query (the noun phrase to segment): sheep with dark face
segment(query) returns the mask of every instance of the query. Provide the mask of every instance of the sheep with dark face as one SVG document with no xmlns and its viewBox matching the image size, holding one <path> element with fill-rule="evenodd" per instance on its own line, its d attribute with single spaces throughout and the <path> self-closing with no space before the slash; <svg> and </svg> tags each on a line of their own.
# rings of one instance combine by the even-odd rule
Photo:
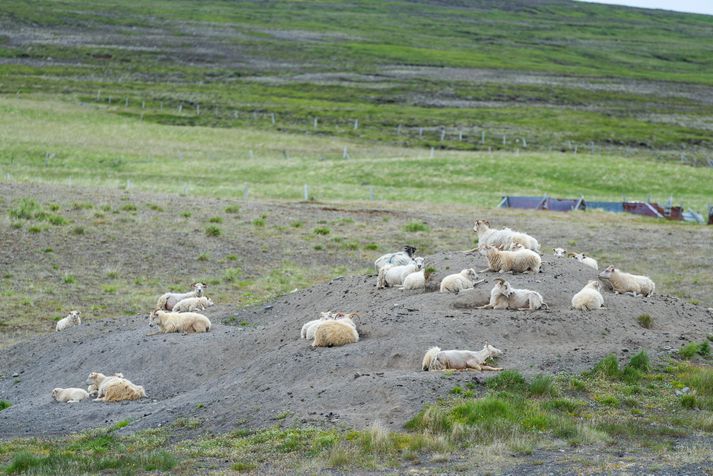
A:
<svg viewBox="0 0 713 476">
<path fill-rule="evenodd" d="M 411 264 L 414 260 L 414 255 L 416 251 L 415 247 L 406 244 L 403 251 L 385 254 L 377 259 L 374 264 L 377 272 L 386 265 L 398 266 Z"/>
</svg>

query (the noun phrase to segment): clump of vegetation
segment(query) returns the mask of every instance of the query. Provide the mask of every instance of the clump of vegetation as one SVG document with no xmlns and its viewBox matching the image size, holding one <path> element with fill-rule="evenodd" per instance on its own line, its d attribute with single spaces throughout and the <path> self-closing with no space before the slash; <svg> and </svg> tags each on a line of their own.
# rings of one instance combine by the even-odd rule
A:
<svg viewBox="0 0 713 476">
<path fill-rule="evenodd" d="M 8 211 L 8 215 L 12 218 L 20 220 L 30 220 L 34 218 L 36 214 L 41 213 L 42 209 L 38 202 L 31 198 L 22 198 L 15 206 Z"/>
<path fill-rule="evenodd" d="M 417 221 L 413 221 L 404 225 L 404 230 L 407 232 L 425 232 L 430 231 L 430 229 L 427 224 Z"/>
<path fill-rule="evenodd" d="M 63 277 L 63 282 L 66 284 L 72 284 L 76 283 L 76 278 L 74 275 L 70 274 L 65 274 Z"/>
<path fill-rule="evenodd" d="M 192 215 L 193 214 L 189 211 L 182 211 L 180 215 L 184 218 L 190 218 Z"/>
<path fill-rule="evenodd" d="M 132 203 L 127 203 L 120 208 L 120 210 L 127 212 L 136 212 L 137 210 L 137 206 Z"/>
<path fill-rule="evenodd" d="M 225 213 L 232 214 L 236 214 L 240 212 L 240 206 L 236 205 L 229 205 L 224 209 Z"/>
<path fill-rule="evenodd" d="M 210 222 L 208 223 L 223 223 L 223 218 L 221 217 L 216 216 L 214 217 L 210 217 L 208 221 Z"/>
<path fill-rule="evenodd" d="M 150 204 L 149 203 L 148 208 L 154 211 L 161 212 L 165 211 L 164 210 L 162 207 L 156 204 Z"/>
<path fill-rule="evenodd" d="M 692 358 L 697 355 L 704 356 L 708 356 L 710 353 L 710 346 L 708 341 L 703 341 L 699 342 L 692 342 L 687 344 L 681 348 L 678 352 L 681 357 L 688 360 Z"/>
<path fill-rule="evenodd" d="M 11 402 L 10 402 L 6 400 L 0 400 L 0 411 L 4 410 L 12 406 Z"/>
<path fill-rule="evenodd" d="M 265 219 L 261 217 L 262 218 L 257 218 L 252 221 L 252 224 L 257 227 L 264 227 L 266 223 Z"/>
<path fill-rule="evenodd" d="M 209 255 L 206 253 L 201 253 L 196 259 L 199 261 L 204 262 L 209 261 Z"/>
<path fill-rule="evenodd" d="M 642 314 L 637 317 L 637 321 L 641 327 L 647 329 L 651 329 L 653 326 L 653 321 L 652 317 L 648 314 Z"/>
<path fill-rule="evenodd" d="M 313 233 L 317 235 L 326 235 L 330 234 L 331 230 L 327 227 L 317 227 L 313 229 Z"/>
<path fill-rule="evenodd" d="M 77 226 L 72 229 L 72 234 L 77 235 L 84 235 L 85 233 L 85 228 L 82 226 Z"/>
<path fill-rule="evenodd" d="M 537 397 L 541 397 L 546 396 L 551 397 L 556 396 L 557 392 L 554 385 L 554 381 L 553 376 L 549 375 L 542 374 L 535 377 L 529 384 L 528 390 L 530 395 Z"/>
<path fill-rule="evenodd" d="M 206 236 L 213 237 L 217 237 L 221 235 L 221 230 L 218 226 L 212 225 L 207 227 L 206 226 L 205 232 Z"/>
</svg>

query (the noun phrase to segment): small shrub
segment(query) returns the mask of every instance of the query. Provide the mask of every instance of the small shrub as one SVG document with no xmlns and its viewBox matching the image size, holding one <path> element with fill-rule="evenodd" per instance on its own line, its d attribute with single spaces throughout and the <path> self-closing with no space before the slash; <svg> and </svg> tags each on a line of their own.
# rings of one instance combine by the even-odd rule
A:
<svg viewBox="0 0 713 476">
<path fill-rule="evenodd" d="M 211 226 L 206 227 L 205 232 L 207 236 L 212 237 L 217 237 L 221 235 L 221 229 L 215 225 L 211 225 Z"/>
<path fill-rule="evenodd" d="M 232 205 L 228 206 L 224 209 L 225 213 L 231 214 L 235 214 L 239 213 L 240 209 L 240 206 L 236 205 Z"/>
<path fill-rule="evenodd" d="M 22 198 L 16 206 L 8 211 L 9 217 L 17 219 L 29 220 L 34 217 L 36 213 L 41 212 L 41 207 L 34 199 L 30 198 Z"/>
<path fill-rule="evenodd" d="M 63 225 L 67 223 L 66 219 L 60 215 L 49 215 L 47 219 L 48 222 L 53 225 L 58 226 Z"/>
<path fill-rule="evenodd" d="M 199 261 L 204 262 L 209 261 L 209 255 L 205 253 L 201 253 L 196 259 Z"/>
<path fill-rule="evenodd" d="M 83 235 L 85 234 L 85 230 L 83 226 L 77 226 L 72 229 L 72 233 L 75 235 Z"/>
<path fill-rule="evenodd" d="M 685 408 L 689 409 L 693 409 L 697 408 L 697 404 L 696 397 L 693 395 L 688 394 L 686 395 L 682 395 L 680 398 L 680 404 Z"/>
<path fill-rule="evenodd" d="M 42 230 L 42 228 L 41 227 L 37 225 L 33 225 L 28 228 L 28 232 L 34 234 L 40 233 Z"/>
<path fill-rule="evenodd" d="M 128 212 L 133 212 L 137 211 L 137 206 L 131 203 L 127 203 L 120 208 L 120 210 Z"/>
<path fill-rule="evenodd" d="M 265 219 L 263 218 L 258 218 L 254 220 L 253 219 L 252 223 L 254 226 L 259 227 L 264 227 L 266 223 Z"/>
<path fill-rule="evenodd" d="M 212 223 L 223 223 L 223 218 L 221 217 L 216 216 L 214 217 L 209 218 L 209 222 Z"/>
<path fill-rule="evenodd" d="M 72 284 L 76 283 L 76 277 L 73 275 L 69 274 L 65 274 L 63 278 L 63 282 L 66 284 Z"/>
<path fill-rule="evenodd" d="M 317 235 L 326 235 L 330 234 L 331 230 L 327 227 L 318 227 L 313 229 L 313 233 Z"/>
<path fill-rule="evenodd" d="M 55 212 L 59 210 L 60 209 L 60 205 L 55 203 L 52 203 L 48 205 L 48 206 L 50 210 Z"/>
<path fill-rule="evenodd" d="M 368 244 L 364 245 L 364 249 L 374 251 L 379 249 L 379 245 L 375 243 L 366 243 Z"/>
<path fill-rule="evenodd" d="M 538 375 L 533 379 L 529 385 L 529 394 L 533 396 L 541 397 L 546 396 L 555 396 L 557 392 L 554 386 L 554 381 L 552 375 Z"/>
<path fill-rule="evenodd" d="M 430 228 L 426 224 L 422 222 L 418 222 L 414 221 L 409 223 L 404 226 L 404 230 L 407 232 L 425 232 L 430 231 Z"/>
<path fill-rule="evenodd" d="M 313 247 L 314 250 L 319 251 L 323 250 L 324 249 L 323 246 L 318 244 Z"/>
<path fill-rule="evenodd" d="M 619 364 L 616 355 L 610 354 L 602 359 L 598 364 L 594 367 L 593 372 L 602 376 L 609 378 L 616 378 L 620 376 Z"/>
<path fill-rule="evenodd" d="M 652 317 L 648 314 L 642 314 L 637 317 L 637 321 L 642 328 L 651 329 L 653 326 L 653 321 Z"/>
<path fill-rule="evenodd" d="M 525 379 L 519 372 L 511 370 L 507 370 L 500 373 L 494 377 L 487 380 L 486 385 L 489 388 L 496 390 L 501 390 L 517 392 L 524 391 L 527 387 Z"/>
<path fill-rule="evenodd" d="M 180 215 L 184 218 L 190 218 L 192 215 L 192 213 L 188 211 L 184 211 L 183 213 L 182 211 Z"/>
<path fill-rule="evenodd" d="M 650 361 L 648 356 L 645 351 L 641 351 L 634 356 L 628 361 L 627 367 L 630 367 L 639 370 L 643 372 L 647 372 L 651 369 Z"/>
</svg>

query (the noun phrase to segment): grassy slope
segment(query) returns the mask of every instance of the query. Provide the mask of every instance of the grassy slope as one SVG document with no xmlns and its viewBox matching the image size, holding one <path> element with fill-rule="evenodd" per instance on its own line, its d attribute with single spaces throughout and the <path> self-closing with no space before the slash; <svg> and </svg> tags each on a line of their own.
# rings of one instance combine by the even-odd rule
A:
<svg viewBox="0 0 713 476">
<path fill-rule="evenodd" d="M 468 2 L 467 7 L 425 2 L 241 2 L 111 2 L 36 2 L 29 6 L 18 2 L 0 11 L 0 24 L 7 27 L 4 45 L 0 44 L 0 57 L 7 57 L 8 64 L 0 65 L 0 92 L 50 92 L 87 101 L 130 103 L 122 112 L 157 122 L 230 126 L 273 127 L 268 113 L 277 113 L 277 127 L 284 130 L 363 138 L 415 146 L 460 149 L 521 148 L 513 139 L 526 137 L 529 148 L 544 149 L 590 144 L 640 147 L 659 150 L 710 146 L 712 104 L 697 100 L 713 86 L 713 56 L 709 39 L 713 31 L 713 22 L 706 16 L 670 14 L 581 3 L 541 2 L 519 7 L 511 2 Z M 486 80 L 472 73 L 454 77 L 440 67 L 502 70 Z M 436 72 L 405 75 L 389 71 L 415 66 L 437 67 Z M 355 132 L 350 123 L 358 118 L 362 126 Z M 532 73 L 548 76 L 522 82 Z M 439 127 L 447 127 L 446 138 L 441 142 Z M 485 143 L 481 145 L 481 130 L 487 130 Z M 314 116 L 320 117 L 317 129 L 312 128 Z M 26 27 L 21 37 L 15 33 L 20 26 Z M 196 115 L 196 104 L 204 113 Z"/>
<path fill-rule="evenodd" d="M 11 180 L 71 181 L 89 185 L 124 186 L 129 179 L 134 186 L 147 190 L 181 193 L 188 190 L 192 193 L 217 197 L 241 197 L 245 183 L 250 184 L 251 196 L 291 199 L 303 198 L 303 184 L 310 184 L 310 195 L 321 200 L 368 200 L 370 185 L 378 199 L 451 203 L 464 201 L 473 205 L 494 206 L 503 194 L 574 196 L 582 194 L 591 199 L 647 198 L 647 193 L 663 201 L 671 194 L 689 206 L 702 211 L 713 194 L 713 170 L 691 168 L 647 159 L 565 153 L 456 152 L 438 151 L 432 159 L 427 152 L 391 146 L 376 146 L 358 140 L 344 141 L 329 137 L 281 133 L 256 129 L 231 129 L 158 125 L 104 113 L 102 109 L 75 106 L 60 102 L 0 98 L 0 164 Z M 348 161 L 341 158 L 345 144 L 352 158 Z"/>
</svg>

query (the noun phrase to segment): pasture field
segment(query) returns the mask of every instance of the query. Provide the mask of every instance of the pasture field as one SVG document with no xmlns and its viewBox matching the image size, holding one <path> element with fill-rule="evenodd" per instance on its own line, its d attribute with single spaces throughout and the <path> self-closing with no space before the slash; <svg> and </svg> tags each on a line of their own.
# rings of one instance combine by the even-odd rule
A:
<svg viewBox="0 0 713 476">
<path fill-rule="evenodd" d="M 713 376 L 710 348 L 713 343 L 713 228 L 596 211 L 565 213 L 495 209 L 503 194 L 666 201 L 703 213 L 713 201 L 713 17 L 555 0 L 390 1 L 38 0 L 8 3 L 0 8 L 0 413 L 0 474 L 276 474 L 407 473 L 430 474 L 713 473 Z M 500 314 L 453 307 L 451 296 L 372 289 L 374 258 L 412 243 L 444 273 L 484 259 L 459 254 L 478 243 L 471 228 L 476 217 L 534 234 L 543 246 L 545 275 L 511 277 L 514 283 L 542 290 L 554 312 Z M 629 272 L 649 275 L 657 283 L 654 297 L 605 296 L 612 310 L 583 315 L 568 308 L 569 295 L 588 278 L 575 263 L 549 257 L 554 246 L 585 253 Z M 145 317 L 162 292 L 186 290 L 193 281 L 204 281 L 216 306 L 207 311 L 215 330 L 197 337 L 213 352 L 208 362 L 188 335 L 149 337 Z M 124 405 L 50 405 L 49 392 L 95 365 L 117 368 L 146 386 L 150 398 Z M 326 306 L 363 308 L 360 347 L 311 350 L 296 338 L 301 323 Z M 421 372 L 418 363 L 427 345 L 479 347 L 486 338 L 507 347 L 499 362 L 510 370 L 496 376 L 465 372 Z M 55 322 L 73 309 L 81 309 L 84 326 L 53 334 Z M 193 357 L 195 367 L 160 367 L 178 355 Z"/>
</svg>

